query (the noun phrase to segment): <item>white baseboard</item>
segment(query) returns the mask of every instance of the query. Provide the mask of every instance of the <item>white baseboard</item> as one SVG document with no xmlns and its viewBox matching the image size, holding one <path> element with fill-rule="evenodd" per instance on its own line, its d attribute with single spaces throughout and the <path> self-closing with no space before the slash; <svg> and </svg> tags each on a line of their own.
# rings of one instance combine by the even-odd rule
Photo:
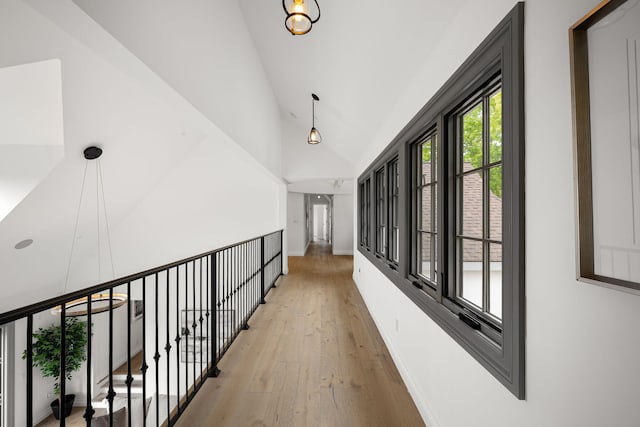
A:
<svg viewBox="0 0 640 427">
<path fill-rule="evenodd" d="M 357 289 L 364 301 L 365 305 L 375 324 L 406 386 L 406 387 L 426 425 L 430 427 L 441 427 L 442 425 L 434 415 L 435 413 L 426 400 L 419 389 L 414 382 L 411 375 L 402 361 L 399 355 L 391 344 L 391 342 L 385 331 L 378 322 L 377 318 L 372 312 L 366 298 L 361 292 L 354 271 L 353 279 Z"/>
<path fill-rule="evenodd" d="M 305 255 L 304 251 L 289 251 L 288 256 L 303 256 Z"/>
<path fill-rule="evenodd" d="M 335 250 L 335 249 L 332 251 L 333 255 L 352 255 L 354 254 L 353 250 Z"/>
</svg>

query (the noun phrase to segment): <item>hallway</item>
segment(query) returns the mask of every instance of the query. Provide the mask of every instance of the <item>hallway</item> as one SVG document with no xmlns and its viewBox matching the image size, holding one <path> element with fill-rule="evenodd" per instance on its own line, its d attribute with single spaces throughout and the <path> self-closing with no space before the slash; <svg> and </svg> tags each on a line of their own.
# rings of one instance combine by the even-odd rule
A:
<svg viewBox="0 0 640 427">
<path fill-rule="evenodd" d="M 178 422 L 178 426 L 388 426 L 424 426 L 423 422 L 351 278 L 353 262 L 352 256 L 332 256 L 329 245 L 311 244 L 305 257 L 289 257 L 289 272 L 267 296 L 267 304 L 260 307 L 250 321 L 250 330 L 243 331 L 219 364 L 221 376 L 207 381 Z"/>
</svg>

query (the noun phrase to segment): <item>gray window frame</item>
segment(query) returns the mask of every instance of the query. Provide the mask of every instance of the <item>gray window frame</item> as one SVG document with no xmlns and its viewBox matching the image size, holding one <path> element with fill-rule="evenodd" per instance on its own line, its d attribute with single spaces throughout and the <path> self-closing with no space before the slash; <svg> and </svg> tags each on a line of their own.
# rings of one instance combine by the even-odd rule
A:
<svg viewBox="0 0 640 427">
<path fill-rule="evenodd" d="M 409 181 L 411 185 L 410 204 L 410 231 L 411 247 L 409 251 L 411 258 L 409 272 L 409 278 L 415 286 L 440 301 L 440 290 L 441 278 L 435 277 L 431 280 L 419 274 L 417 264 L 422 253 L 417 248 L 422 245 L 421 237 L 421 229 L 422 215 L 417 212 L 420 207 L 422 194 L 418 195 L 418 188 L 422 189 L 425 185 L 422 181 L 422 145 L 430 139 L 436 139 L 436 148 L 432 147 L 432 154 L 437 151 L 436 158 L 437 163 L 440 156 L 439 148 L 441 145 L 440 136 L 437 131 L 437 126 L 434 122 L 428 131 L 415 142 L 411 144 L 409 157 L 411 165 Z M 439 165 L 432 163 L 432 177 L 429 186 L 437 186 L 437 206 L 442 206 L 442 188 L 438 184 L 442 182 Z M 436 219 L 431 222 L 436 224 L 436 240 L 441 239 L 437 236 L 442 234 L 443 226 L 442 217 L 437 211 L 431 210 Z M 431 251 L 437 261 L 442 261 L 442 244 L 437 244 L 437 251 Z M 435 274 L 441 276 L 442 264 Z"/>
<path fill-rule="evenodd" d="M 385 258 L 387 253 L 388 232 L 387 221 L 388 215 L 387 208 L 387 193 L 388 189 L 387 184 L 387 171 L 386 164 L 374 172 L 374 219 L 375 232 L 374 237 L 375 243 L 374 245 L 376 257 Z"/>
<path fill-rule="evenodd" d="M 399 181 L 400 171 L 398 158 L 396 156 L 387 162 L 387 206 L 388 210 L 387 215 L 387 227 L 388 233 L 387 240 L 388 244 L 387 251 L 387 259 L 392 269 L 397 268 L 399 261 L 400 220 L 399 222 L 400 212 L 400 206 L 399 202 L 400 192 Z M 398 230 L 397 234 L 394 232 Z M 396 247 L 398 248 L 396 253 Z"/>
<path fill-rule="evenodd" d="M 390 159 L 397 157 L 400 170 L 399 216 L 400 242 L 399 264 L 395 270 L 385 259 L 380 259 L 360 244 L 358 250 L 420 308 L 519 399 L 525 399 L 525 340 L 524 175 L 524 2 L 519 2 L 434 96 L 405 127 L 359 178 L 358 183 L 374 179 L 375 171 L 387 165 Z M 460 107 L 494 79 L 498 73 L 502 79 L 503 131 L 503 218 L 502 328 L 493 328 L 448 297 L 447 290 L 455 285 L 455 214 L 456 210 L 455 189 L 455 122 L 453 118 Z M 434 128 L 438 135 L 438 143 L 441 151 L 437 157 L 439 178 L 438 199 L 438 231 L 441 235 L 438 247 L 441 285 L 427 288 L 413 273 L 415 216 L 413 212 L 412 192 L 415 169 L 415 148 Z"/>
<path fill-rule="evenodd" d="M 372 187 L 370 178 L 368 179 L 363 179 L 359 180 L 359 199 L 358 222 L 359 226 L 358 229 L 359 237 L 358 235 L 359 247 L 367 251 L 371 251 L 372 222 L 371 224 L 371 191 Z"/>
</svg>

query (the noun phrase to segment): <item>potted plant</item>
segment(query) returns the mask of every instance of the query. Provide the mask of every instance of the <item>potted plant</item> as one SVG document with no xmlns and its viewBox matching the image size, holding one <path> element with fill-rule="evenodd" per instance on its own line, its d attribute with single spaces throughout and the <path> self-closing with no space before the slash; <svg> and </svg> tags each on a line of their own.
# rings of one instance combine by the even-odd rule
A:
<svg viewBox="0 0 640 427">
<path fill-rule="evenodd" d="M 39 367 L 43 377 L 51 377 L 55 379 L 54 392 L 60 398 L 60 386 L 61 326 L 53 324 L 45 328 L 40 328 L 33 335 L 33 352 L 32 357 L 33 367 Z M 65 379 L 70 380 L 73 373 L 80 369 L 81 363 L 86 360 L 86 346 L 87 342 L 86 323 L 70 316 L 66 321 L 65 333 L 66 353 Z M 67 394 L 65 398 L 65 418 L 71 413 L 75 394 Z M 55 418 L 59 420 L 59 398 L 50 403 Z M 22 358 L 26 360 L 27 354 L 25 349 Z"/>
</svg>

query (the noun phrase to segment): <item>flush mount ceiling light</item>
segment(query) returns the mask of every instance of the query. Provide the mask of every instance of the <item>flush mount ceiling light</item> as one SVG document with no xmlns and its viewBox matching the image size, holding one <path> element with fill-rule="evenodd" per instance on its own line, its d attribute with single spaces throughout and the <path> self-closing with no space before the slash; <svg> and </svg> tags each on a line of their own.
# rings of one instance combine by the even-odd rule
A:
<svg viewBox="0 0 640 427">
<path fill-rule="evenodd" d="M 20 250 L 25 248 L 29 246 L 33 243 L 33 240 L 31 239 L 26 239 L 17 243 L 14 247 L 16 250 Z"/>
<path fill-rule="evenodd" d="M 303 35 L 311 31 L 312 25 L 320 19 L 320 9 L 317 0 L 313 0 L 315 4 L 315 19 L 312 20 L 308 5 L 304 0 L 283 0 L 282 3 L 283 8 L 286 14 L 285 22 L 285 26 L 292 35 Z M 307 1 L 311 4 L 311 0 Z"/>
<path fill-rule="evenodd" d="M 83 153 L 86 160 L 84 174 L 75 225 L 71 251 L 68 264 L 63 293 L 66 293 L 70 270 L 74 249 L 75 243 L 78 237 L 78 223 L 83 202 L 84 190 L 89 162 L 95 160 L 96 184 L 95 195 L 96 193 L 96 200 L 98 244 L 98 282 L 101 282 L 100 239 L 100 204 L 101 200 L 104 211 L 104 217 L 106 228 L 106 234 L 108 250 L 111 263 L 111 274 L 115 277 L 106 205 L 105 201 L 101 166 L 99 159 L 103 152 L 101 148 L 94 146 L 90 146 L 85 149 Z M 104 312 L 122 306 L 127 300 L 127 295 L 122 293 L 116 293 L 112 291 L 106 291 L 70 301 L 65 304 L 65 317 L 72 317 L 85 316 L 90 312 L 94 314 Z M 52 309 L 52 314 L 57 315 L 62 311 L 62 306 L 57 306 Z"/>
<path fill-rule="evenodd" d="M 315 127 L 315 101 L 319 101 L 319 97 L 315 94 L 312 94 L 312 127 L 307 140 L 308 143 L 314 145 L 318 144 L 323 140 L 319 132 Z"/>
</svg>

